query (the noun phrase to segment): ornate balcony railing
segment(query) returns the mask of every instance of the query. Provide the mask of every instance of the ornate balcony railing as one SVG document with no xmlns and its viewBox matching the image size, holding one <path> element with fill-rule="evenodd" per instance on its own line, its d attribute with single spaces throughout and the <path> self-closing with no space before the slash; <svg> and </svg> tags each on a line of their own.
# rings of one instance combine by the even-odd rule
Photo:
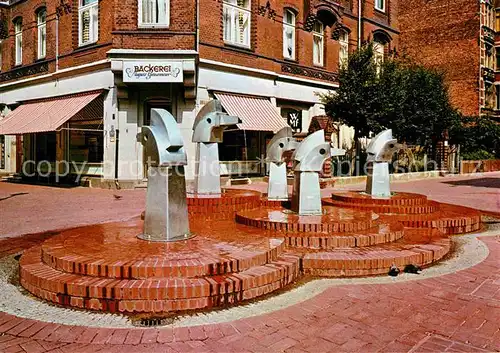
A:
<svg viewBox="0 0 500 353">
<path fill-rule="evenodd" d="M 327 72 L 310 68 L 303 67 L 296 65 L 282 63 L 281 67 L 281 71 L 287 73 L 318 79 L 335 82 L 339 79 L 337 74 L 332 72 Z"/>
</svg>

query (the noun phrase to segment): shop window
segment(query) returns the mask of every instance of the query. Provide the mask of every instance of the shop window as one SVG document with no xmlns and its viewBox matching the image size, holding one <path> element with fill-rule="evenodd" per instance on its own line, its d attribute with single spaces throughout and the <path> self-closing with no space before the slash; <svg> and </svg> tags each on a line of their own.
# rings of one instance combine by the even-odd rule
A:
<svg viewBox="0 0 500 353">
<path fill-rule="evenodd" d="M 44 58 L 46 55 L 46 9 L 44 8 L 40 10 L 39 11 L 37 15 L 37 32 L 38 46 L 37 55 L 38 59 Z"/>
<path fill-rule="evenodd" d="M 35 134 L 36 148 L 35 146 L 36 154 L 36 158 L 37 162 L 45 161 L 50 162 L 56 162 L 56 151 L 57 143 L 56 132 L 48 132 L 46 133 L 39 133 Z"/>
<path fill-rule="evenodd" d="M 386 4 L 385 5 L 385 0 L 375 0 L 375 9 L 381 11 L 385 12 L 385 8 Z"/>
<path fill-rule="evenodd" d="M 339 65 L 343 66 L 347 65 L 349 52 L 349 35 L 347 31 L 341 31 L 339 39 Z"/>
<path fill-rule="evenodd" d="M 22 46 L 22 40 L 23 42 L 22 33 L 23 29 L 22 28 L 22 18 L 17 18 L 14 23 L 15 41 L 15 65 L 21 65 L 22 63 L 22 53 L 23 55 Z"/>
<path fill-rule="evenodd" d="M 98 31 L 99 27 L 98 20 L 98 0 L 79 0 L 79 45 L 81 46 L 90 44 L 98 41 Z"/>
<path fill-rule="evenodd" d="M 324 60 L 324 25 L 317 20 L 313 26 L 313 64 L 323 66 Z"/>
<path fill-rule="evenodd" d="M 104 145 L 103 122 L 101 118 L 94 121 L 75 121 L 70 123 L 70 160 L 76 162 L 103 163 Z"/>
<path fill-rule="evenodd" d="M 285 10 L 284 16 L 283 27 L 283 54 L 284 58 L 291 59 L 295 59 L 295 32 L 296 34 L 295 27 L 296 15 L 290 10 Z"/>
<path fill-rule="evenodd" d="M 170 4 L 170 0 L 139 0 L 138 4 L 139 22 L 139 26 L 148 27 L 169 27 Z"/>
<path fill-rule="evenodd" d="M 227 43 L 250 47 L 250 27 L 251 5 L 250 0 L 223 0 L 223 15 L 224 41 Z"/>
</svg>

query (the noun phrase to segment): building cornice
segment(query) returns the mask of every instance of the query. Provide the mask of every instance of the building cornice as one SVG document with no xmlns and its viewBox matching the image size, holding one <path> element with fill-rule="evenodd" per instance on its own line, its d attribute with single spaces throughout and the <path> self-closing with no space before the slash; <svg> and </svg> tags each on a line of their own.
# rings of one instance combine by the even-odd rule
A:
<svg viewBox="0 0 500 353">
<path fill-rule="evenodd" d="M 200 67 L 208 67 L 228 69 L 233 72 L 247 74 L 251 74 L 255 76 L 286 82 L 302 83 L 310 86 L 314 86 L 328 89 L 337 88 L 339 87 L 339 84 L 329 83 L 322 81 L 311 80 L 287 75 L 279 74 L 275 72 L 266 70 L 258 69 L 242 66 L 231 64 L 223 63 L 216 61 L 201 58 L 200 61 Z"/>
</svg>

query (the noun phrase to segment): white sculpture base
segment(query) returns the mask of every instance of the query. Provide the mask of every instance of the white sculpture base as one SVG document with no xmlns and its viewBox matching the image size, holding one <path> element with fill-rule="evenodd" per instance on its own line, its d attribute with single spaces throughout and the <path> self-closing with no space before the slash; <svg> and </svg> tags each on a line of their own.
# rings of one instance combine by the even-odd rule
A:
<svg viewBox="0 0 500 353">
<path fill-rule="evenodd" d="M 164 242 L 184 240 L 190 237 L 188 214 L 186 199 L 186 185 L 183 165 L 175 168 L 165 167 L 150 167 L 148 170 L 148 182 L 144 226 L 144 234 L 137 236 L 143 240 Z"/>
<path fill-rule="evenodd" d="M 390 184 L 389 167 L 387 162 L 383 162 L 377 163 L 369 162 L 367 170 L 368 174 L 367 179 L 366 189 L 366 193 L 376 197 L 391 197 Z"/>
<path fill-rule="evenodd" d="M 294 180 L 294 184 L 292 196 L 292 210 L 300 215 L 321 215 L 322 213 L 321 197 L 319 179 L 319 172 L 295 172 Z"/>
<path fill-rule="evenodd" d="M 269 168 L 268 196 L 268 200 L 283 201 L 288 201 L 288 191 L 287 178 L 286 163 L 282 162 L 278 164 L 270 161 Z"/>
<path fill-rule="evenodd" d="M 197 143 L 196 148 L 195 182 L 195 194 L 208 194 L 214 196 L 221 196 L 220 175 L 220 168 L 218 147 L 218 143 Z"/>
</svg>

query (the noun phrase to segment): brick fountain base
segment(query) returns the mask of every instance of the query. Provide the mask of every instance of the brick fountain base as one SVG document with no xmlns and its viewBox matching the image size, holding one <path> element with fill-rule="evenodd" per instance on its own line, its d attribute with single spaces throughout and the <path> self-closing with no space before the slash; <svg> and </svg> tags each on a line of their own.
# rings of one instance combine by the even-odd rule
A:
<svg viewBox="0 0 500 353">
<path fill-rule="evenodd" d="M 21 285 L 37 297 L 60 305 L 103 311 L 129 313 L 165 313 L 225 306 L 261 296 L 285 287 L 304 275 L 345 277 L 386 274 L 392 263 L 401 268 L 408 264 L 428 266 L 444 257 L 450 251 L 450 241 L 447 234 L 480 229 L 480 213 L 474 210 L 454 208 L 429 201 L 423 195 L 401 194 L 385 201 L 375 200 L 358 193 L 347 194 L 325 201 L 324 216 L 299 216 L 278 204 L 268 204 L 257 192 L 233 190 L 225 192 L 221 198 L 189 198 L 188 203 L 191 230 L 196 236 L 188 240 L 171 243 L 151 243 L 135 238 L 142 230 L 142 222 L 139 218 L 128 222 L 89 226 L 60 232 L 40 245 L 26 251 L 20 261 Z M 409 216 L 422 217 L 419 222 L 408 222 Z M 342 207 L 332 206 L 341 201 Z"/>
</svg>

